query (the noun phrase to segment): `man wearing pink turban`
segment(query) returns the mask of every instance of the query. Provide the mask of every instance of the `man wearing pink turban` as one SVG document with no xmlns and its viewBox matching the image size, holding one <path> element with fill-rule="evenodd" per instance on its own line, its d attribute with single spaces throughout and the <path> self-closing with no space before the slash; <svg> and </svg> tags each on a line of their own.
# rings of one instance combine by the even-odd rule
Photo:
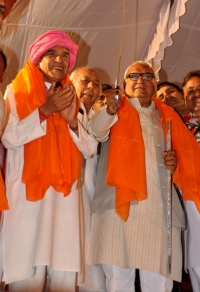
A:
<svg viewBox="0 0 200 292">
<path fill-rule="evenodd" d="M 78 51 L 78 46 L 74 44 L 74 43 L 71 39 L 65 32 L 57 30 L 51 30 L 53 31 L 48 31 L 36 39 L 30 47 L 30 59 L 34 65 L 37 65 L 39 60 L 44 53 L 51 48 L 59 44 L 61 46 L 68 49 L 70 54 L 70 58 L 69 71 L 71 71 L 75 64 L 77 51 Z"/>
<path fill-rule="evenodd" d="M 3 279 L 9 286 L 9 291 L 13 292 L 54 291 L 75 291 L 77 273 L 82 274 L 83 241 L 84 231 L 82 227 L 83 219 L 80 176 L 81 172 L 82 158 L 88 158 L 96 154 L 97 146 L 96 139 L 88 135 L 81 123 L 77 119 L 78 103 L 75 91 L 69 79 L 68 73 L 74 66 L 78 47 L 65 32 L 55 30 L 44 33 L 30 46 L 30 58 L 11 84 L 7 87 L 6 99 L 10 113 L 8 123 L 2 138 L 3 143 L 8 150 L 6 174 L 7 197 L 10 209 L 4 213 L 4 220 L 2 228 L 3 261 Z"/>
</svg>

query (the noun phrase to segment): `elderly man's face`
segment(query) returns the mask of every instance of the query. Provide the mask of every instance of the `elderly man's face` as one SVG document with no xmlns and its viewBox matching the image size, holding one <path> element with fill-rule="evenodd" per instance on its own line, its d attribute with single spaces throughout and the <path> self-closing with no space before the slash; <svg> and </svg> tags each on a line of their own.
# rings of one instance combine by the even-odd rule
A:
<svg viewBox="0 0 200 292">
<path fill-rule="evenodd" d="M 184 99 L 182 93 L 181 93 L 174 87 L 170 85 L 166 85 L 166 86 L 161 87 L 159 91 L 158 90 L 156 96 L 161 100 L 167 104 L 175 108 L 178 108 L 184 104 Z"/>
<path fill-rule="evenodd" d="M 78 97 L 88 109 L 91 108 L 97 98 L 98 98 L 100 90 L 100 81 L 98 75 L 92 70 L 88 68 L 83 68 L 75 72 L 72 76 L 71 80 L 75 88 Z"/>
<path fill-rule="evenodd" d="M 51 83 L 54 81 L 60 81 L 64 79 L 68 72 L 70 58 L 69 60 L 69 50 L 63 47 L 59 46 L 54 46 L 45 53 L 40 60 L 38 65 L 44 76 L 45 80 L 46 81 Z"/>
<path fill-rule="evenodd" d="M 149 80 L 143 80 L 142 76 L 141 76 L 135 81 L 128 78 L 125 81 L 125 91 L 129 98 L 136 98 L 139 100 L 142 107 L 147 107 L 151 104 L 151 100 L 152 98 L 155 94 L 155 79 Z M 153 70 L 148 66 L 141 64 L 136 64 L 129 68 L 127 75 L 131 73 L 145 73 L 150 72 L 148 73 L 153 73 Z"/>
<path fill-rule="evenodd" d="M 195 76 L 190 79 L 189 80 L 186 84 L 183 89 L 184 91 L 184 96 L 186 105 L 190 112 L 194 113 L 194 109 L 196 105 L 197 100 L 198 101 L 200 101 L 200 78 L 199 76 Z"/>
<path fill-rule="evenodd" d="M 0 29 L 1 27 L 3 18 L 5 11 L 5 1 L 4 0 L 0 0 Z"/>
</svg>

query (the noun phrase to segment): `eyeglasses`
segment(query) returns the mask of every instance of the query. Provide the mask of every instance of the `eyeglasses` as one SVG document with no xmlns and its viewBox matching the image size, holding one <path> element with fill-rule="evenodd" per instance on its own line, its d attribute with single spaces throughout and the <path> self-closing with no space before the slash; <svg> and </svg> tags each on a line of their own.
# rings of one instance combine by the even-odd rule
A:
<svg viewBox="0 0 200 292">
<path fill-rule="evenodd" d="M 155 75 L 154 74 L 149 72 L 141 73 L 136 73 L 132 72 L 134 73 L 129 73 L 126 77 L 127 80 L 128 78 L 132 80 L 132 81 L 136 81 L 138 80 L 141 75 L 143 79 L 143 80 L 148 81 L 154 79 L 155 79 Z"/>
</svg>

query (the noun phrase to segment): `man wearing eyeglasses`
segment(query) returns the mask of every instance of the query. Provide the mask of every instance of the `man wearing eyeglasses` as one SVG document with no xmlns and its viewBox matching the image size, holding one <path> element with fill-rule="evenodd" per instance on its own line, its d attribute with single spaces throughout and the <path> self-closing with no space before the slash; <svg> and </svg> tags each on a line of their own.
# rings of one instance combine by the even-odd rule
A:
<svg viewBox="0 0 200 292">
<path fill-rule="evenodd" d="M 131 292 L 135 291 L 134 283 L 135 279 L 135 270 L 139 268 L 140 274 L 141 290 L 151 292 L 167 292 L 172 290 L 173 280 L 180 281 L 182 266 L 181 229 L 185 228 L 185 218 L 180 202 L 172 185 L 172 250 L 171 271 L 169 267 L 167 232 L 167 169 L 171 170 L 174 182 L 182 189 L 184 198 L 194 200 L 200 210 L 198 198 L 198 191 L 191 194 L 191 184 L 198 188 L 197 175 L 188 170 L 188 158 L 196 171 L 200 172 L 194 158 L 198 160 L 199 150 L 191 134 L 171 107 L 154 98 L 156 91 L 156 82 L 154 73 L 149 63 L 139 61 L 130 65 L 127 69 L 124 76 L 124 85 L 125 91 L 123 95 L 114 89 L 107 97 L 107 108 L 98 112 L 89 123 L 89 132 L 102 142 L 102 146 L 97 173 L 96 189 L 92 207 L 92 215 L 91 230 L 87 261 L 91 265 L 102 264 L 106 279 L 107 291 L 112 292 L 122 291 Z M 173 150 L 165 151 L 165 139 L 167 120 L 171 120 L 171 133 Z"/>
</svg>

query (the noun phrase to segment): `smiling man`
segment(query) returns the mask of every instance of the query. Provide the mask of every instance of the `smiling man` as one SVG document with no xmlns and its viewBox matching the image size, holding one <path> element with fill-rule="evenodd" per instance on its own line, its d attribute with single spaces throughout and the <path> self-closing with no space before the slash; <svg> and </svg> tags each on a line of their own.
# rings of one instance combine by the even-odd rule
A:
<svg viewBox="0 0 200 292">
<path fill-rule="evenodd" d="M 84 106 L 87 113 L 88 115 L 90 111 L 92 107 L 92 106 L 98 97 L 100 90 L 100 80 L 96 72 L 92 69 L 88 67 L 82 67 L 77 69 L 70 75 L 70 79 L 71 79 L 76 90 L 77 95 L 79 99 L 84 105 Z"/>
<path fill-rule="evenodd" d="M 79 122 L 87 129 L 88 122 L 92 117 L 95 113 L 92 107 L 96 99 L 98 98 L 100 90 L 100 81 L 99 77 L 95 71 L 91 68 L 87 67 L 81 67 L 72 72 L 70 79 L 72 82 L 76 91 L 77 96 L 80 102 L 80 107 L 78 115 Z M 84 215 L 85 219 L 85 229 L 86 233 L 85 242 L 86 242 L 85 247 L 87 247 L 88 243 L 88 239 L 90 231 L 91 209 L 91 205 L 94 195 L 95 188 L 96 172 L 98 160 L 99 155 L 97 154 L 92 157 L 85 159 L 82 167 L 83 179 L 82 189 L 83 191 Z M 105 284 L 105 278 L 101 266 L 96 266 L 91 267 L 86 265 L 85 268 L 86 275 L 85 276 L 85 280 L 82 286 L 79 286 L 79 292 L 90 292 L 95 291 L 104 292 L 106 291 Z"/>
<path fill-rule="evenodd" d="M 30 46 L 30 58 L 7 89 L 6 94 L 6 102 L 10 113 L 8 123 L 2 138 L 3 143 L 8 150 L 6 173 L 7 196 L 9 203 L 10 210 L 4 213 L 4 219 L 1 236 L 3 248 L 3 280 L 9 284 L 9 290 L 22 292 L 29 291 L 75 291 L 77 272 L 81 273 L 83 248 L 84 244 L 82 224 L 83 220 L 80 180 L 82 157 L 87 158 L 96 154 L 97 142 L 89 136 L 82 125 L 77 120 L 77 98 L 73 87 L 70 82 L 68 72 L 74 67 L 78 47 L 65 32 L 57 30 L 45 32 Z"/>
<path fill-rule="evenodd" d="M 186 253 L 185 258 L 185 263 L 186 267 L 189 271 L 192 285 L 193 291 L 196 292 L 200 291 L 200 254 L 199 250 L 200 242 L 200 215 L 193 201 L 185 201 L 185 207 L 187 214 L 187 224 L 188 224 L 185 236 L 186 243 L 185 244 L 185 249 Z M 185 77 L 182 85 L 184 94 L 185 102 L 190 114 L 184 117 L 187 126 L 193 134 L 199 146 L 200 146 L 200 70 L 195 70 L 188 73 Z"/>
<path fill-rule="evenodd" d="M 185 104 L 183 93 L 182 89 L 177 85 L 173 83 L 169 82 L 166 81 L 166 82 L 159 83 L 157 86 L 157 91 L 156 96 L 161 100 L 167 104 L 171 106 L 176 109 L 177 112 L 183 117 L 189 114 L 189 112 Z"/>
<path fill-rule="evenodd" d="M 92 220 L 87 262 L 91 265 L 97 265 L 101 264 L 105 273 L 107 290 L 111 292 L 123 291 L 134 292 L 135 269 L 139 269 L 140 273 L 141 290 L 151 292 L 168 292 L 172 290 L 173 280 L 180 281 L 182 273 L 181 229 L 185 227 L 185 216 L 175 190 L 172 185 L 172 252 L 171 273 L 169 267 L 166 220 L 167 208 L 167 169 L 171 169 L 174 180 L 182 189 L 183 195 L 187 194 L 187 199 L 194 199 L 200 211 L 199 192 L 193 193 L 190 188 L 194 183 L 198 190 L 199 180 L 196 176 L 196 171 L 200 174 L 199 166 L 195 161 L 200 153 L 199 149 L 194 138 L 187 129 L 178 115 L 172 108 L 155 98 L 156 88 L 156 82 L 154 73 L 149 63 L 139 61 L 131 64 L 127 69 L 124 76 L 124 83 L 125 93 L 120 99 L 120 92 L 116 99 L 116 93 L 113 89 L 107 97 L 107 108 L 96 113 L 89 123 L 88 131 L 100 141 L 103 142 L 97 172 L 96 188 L 92 208 Z M 166 125 L 169 118 L 171 122 L 171 133 L 173 150 L 166 151 L 165 138 Z M 188 169 L 188 161 L 193 163 L 195 173 Z M 185 155 L 185 151 L 191 154 L 189 158 Z M 175 152 L 178 158 L 178 167 L 176 168 L 177 162 Z"/>
</svg>

